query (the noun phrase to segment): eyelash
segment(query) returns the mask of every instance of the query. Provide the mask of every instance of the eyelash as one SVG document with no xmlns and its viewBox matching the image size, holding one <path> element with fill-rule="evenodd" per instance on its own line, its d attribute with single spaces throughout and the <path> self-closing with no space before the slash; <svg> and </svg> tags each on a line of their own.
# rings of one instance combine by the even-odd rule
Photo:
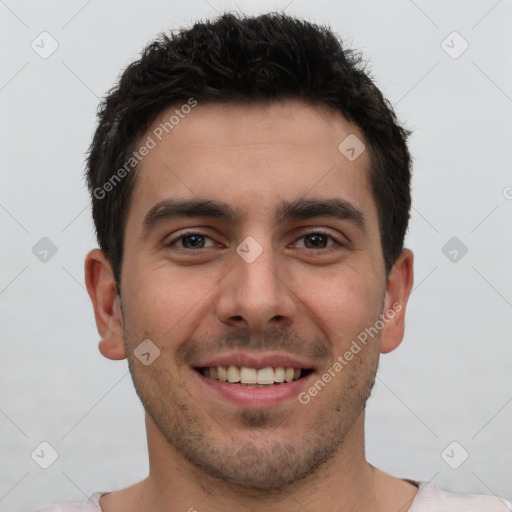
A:
<svg viewBox="0 0 512 512">
<path fill-rule="evenodd" d="M 345 245 L 330 233 L 321 229 L 317 229 L 303 234 L 295 240 L 297 241 L 308 236 L 315 235 L 321 235 L 325 236 L 333 241 L 335 245 L 333 246 L 319 249 L 309 248 L 303 248 L 306 250 L 312 250 L 316 252 L 329 251 L 333 250 L 336 246 L 341 247 Z M 168 248 L 176 245 L 176 243 L 185 238 L 196 235 L 207 238 L 213 239 L 207 235 L 203 233 L 196 231 L 184 231 L 180 236 L 173 239 L 169 242 L 165 244 Z M 202 249 L 209 249 L 205 248 L 193 249 L 181 247 L 182 250 L 187 251 L 192 251 L 196 252 Z"/>
</svg>

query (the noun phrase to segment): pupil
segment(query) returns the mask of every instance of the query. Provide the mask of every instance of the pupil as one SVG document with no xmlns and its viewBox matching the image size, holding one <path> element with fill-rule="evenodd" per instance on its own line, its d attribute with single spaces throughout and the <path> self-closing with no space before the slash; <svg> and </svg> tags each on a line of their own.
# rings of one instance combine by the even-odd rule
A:
<svg viewBox="0 0 512 512">
<path fill-rule="evenodd" d="M 319 234 L 314 234 L 312 235 L 308 235 L 306 238 L 306 246 L 309 248 L 314 247 L 318 247 L 320 246 L 325 247 L 326 238 L 328 238 L 326 236 Z M 312 241 L 312 242 L 308 243 L 307 240 Z"/>
</svg>

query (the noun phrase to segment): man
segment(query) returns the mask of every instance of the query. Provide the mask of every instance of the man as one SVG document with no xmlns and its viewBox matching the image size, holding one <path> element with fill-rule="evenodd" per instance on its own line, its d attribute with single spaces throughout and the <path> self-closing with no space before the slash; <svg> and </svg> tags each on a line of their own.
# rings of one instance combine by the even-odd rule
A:
<svg viewBox="0 0 512 512">
<path fill-rule="evenodd" d="M 85 266 L 87 288 L 93 304 L 102 354 L 109 359 L 127 358 L 137 392 L 145 408 L 150 468 L 147 479 L 123 490 L 95 494 L 83 505 L 63 504 L 41 510 L 94 510 L 131 512 L 272 510 L 416 512 L 431 511 L 511 511 L 506 501 L 494 497 L 448 494 L 432 483 L 398 479 L 368 464 L 364 453 L 364 409 L 375 379 L 380 354 L 392 351 L 402 342 L 406 307 L 413 282 L 413 253 L 402 247 L 410 211 L 410 158 L 406 143 L 408 132 L 399 125 L 392 110 L 351 52 L 327 29 L 279 14 L 248 18 L 226 15 L 149 44 L 138 61 L 131 64 L 103 103 L 88 159 L 87 176 L 99 246 L 87 255 Z"/>
</svg>

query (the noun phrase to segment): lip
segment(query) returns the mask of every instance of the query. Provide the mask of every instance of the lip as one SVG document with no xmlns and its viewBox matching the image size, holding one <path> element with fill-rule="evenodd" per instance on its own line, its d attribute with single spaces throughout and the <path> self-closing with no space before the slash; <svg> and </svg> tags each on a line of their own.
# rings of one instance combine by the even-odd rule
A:
<svg viewBox="0 0 512 512">
<path fill-rule="evenodd" d="M 231 353 L 219 355 L 207 360 L 195 362 L 192 366 L 195 368 L 225 366 L 234 366 L 260 369 L 268 367 L 288 367 L 315 370 L 314 365 L 310 362 L 299 358 L 291 354 L 280 352 L 266 352 L 261 354 L 242 352 L 231 352 Z"/>
<path fill-rule="evenodd" d="M 251 410 L 274 407 L 281 405 L 285 402 L 291 400 L 297 400 L 299 394 L 310 386 L 310 382 L 317 373 L 312 372 L 300 379 L 289 383 L 284 382 L 267 388 L 250 388 L 206 377 L 199 372 L 194 370 L 193 372 L 197 377 L 202 385 L 206 386 L 209 394 L 213 393 L 224 401 L 229 401 L 235 405 L 242 408 Z"/>
</svg>

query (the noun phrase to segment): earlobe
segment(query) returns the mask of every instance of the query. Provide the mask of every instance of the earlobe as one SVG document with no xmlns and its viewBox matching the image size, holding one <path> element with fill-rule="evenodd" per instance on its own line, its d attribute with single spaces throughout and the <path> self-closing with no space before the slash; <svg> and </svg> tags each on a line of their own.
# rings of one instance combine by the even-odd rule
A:
<svg viewBox="0 0 512 512">
<path fill-rule="evenodd" d="M 408 249 L 404 249 L 391 270 L 388 279 L 383 313 L 386 318 L 385 326 L 382 333 L 381 342 L 381 353 L 385 354 L 397 348 L 403 339 L 405 326 L 405 312 L 410 293 L 412 289 L 414 277 L 413 266 L 414 254 Z"/>
<path fill-rule="evenodd" d="M 107 358 L 115 360 L 124 359 L 126 355 L 123 339 L 123 332 L 122 317 L 120 307 L 120 299 L 117 294 L 116 285 L 111 267 L 104 253 L 98 249 L 94 249 L 87 254 L 85 262 L 85 278 L 87 290 L 92 301 L 97 328 L 101 338 L 99 344 L 100 353 Z"/>
</svg>

